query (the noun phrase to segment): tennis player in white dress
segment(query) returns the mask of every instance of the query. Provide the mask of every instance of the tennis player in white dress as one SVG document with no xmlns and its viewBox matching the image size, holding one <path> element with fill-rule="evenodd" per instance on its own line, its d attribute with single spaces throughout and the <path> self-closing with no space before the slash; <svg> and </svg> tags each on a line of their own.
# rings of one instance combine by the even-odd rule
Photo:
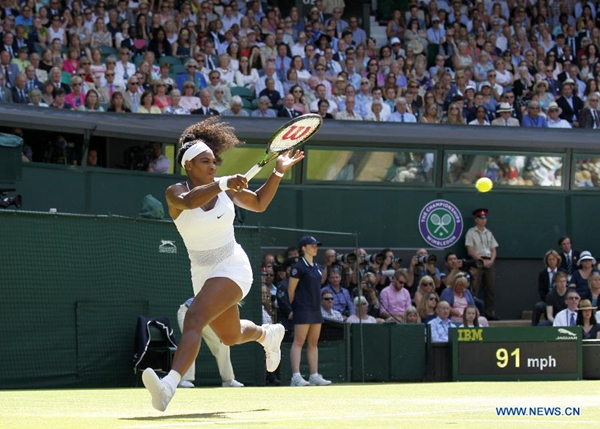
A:
<svg viewBox="0 0 600 429">
<path fill-rule="evenodd" d="M 248 182 L 242 174 L 216 178 L 217 162 L 221 153 L 242 143 L 235 137 L 234 128 L 214 117 L 189 127 L 184 131 L 180 140 L 181 146 L 177 158 L 188 177 L 187 181 L 170 186 L 166 193 L 169 213 L 184 241 L 189 253 L 194 294 L 200 299 L 195 299 L 186 314 L 183 332 L 170 373 L 161 380 L 151 368 L 145 370 L 142 377 L 145 386 L 151 393 L 153 407 L 160 411 L 165 411 L 174 394 L 181 377 L 195 360 L 200 349 L 202 329 L 209 325 L 225 345 L 233 345 L 257 340 L 265 349 L 267 371 L 274 372 L 278 366 L 281 358 L 280 345 L 284 335 L 284 328 L 281 324 L 257 326 L 250 320 L 240 320 L 238 302 L 249 293 L 252 282 L 252 271 L 247 255 L 235 240 L 233 224 L 235 214 L 234 205 L 256 212 L 263 212 L 270 204 L 285 172 L 305 157 L 303 151 L 290 151 L 277 157 L 275 169 L 264 185 L 255 192 L 248 189 Z"/>
</svg>

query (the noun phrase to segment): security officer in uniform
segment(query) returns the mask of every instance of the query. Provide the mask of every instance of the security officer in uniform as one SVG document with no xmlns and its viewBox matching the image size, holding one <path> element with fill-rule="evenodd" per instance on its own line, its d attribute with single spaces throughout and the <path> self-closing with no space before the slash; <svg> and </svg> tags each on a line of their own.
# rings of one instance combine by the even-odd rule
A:
<svg viewBox="0 0 600 429">
<path fill-rule="evenodd" d="M 498 244 L 492 232 L 486 228 L 488 211 L 488 208 L 480 208 L 473 211 L 476 226 L 469 229 L 466 235 L 465 244 L 470 258 L 483 261 L 483 266 L 478 271 L 480 289 L 475 291 L 476 297 L 482 291 L 484 295 L 486 317 L 490 320 L 498 320 L 494 309 L 495 303 L 495 272 L 494 265 L 497 254 L 496 248 Z"/>
</svg>

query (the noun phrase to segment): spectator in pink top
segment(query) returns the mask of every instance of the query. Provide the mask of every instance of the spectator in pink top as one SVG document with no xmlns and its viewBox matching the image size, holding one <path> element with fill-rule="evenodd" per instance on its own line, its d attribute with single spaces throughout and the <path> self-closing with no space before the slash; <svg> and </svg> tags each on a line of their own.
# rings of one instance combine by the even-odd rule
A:
<svg viewBox="0 0 600 429">
<path fill-rule="evenodd" d="M 381 291 L 380 296 L 380 316 L 386 319 L 390 317 L 394 319 L 402 320 L 407 307 L 411 305 L 411 298 L 409 292 L 404 288 L 407 283 L 407 277 L 405 271 L 400 269 L 395 272 L 392 283 Z"/>
</svg>

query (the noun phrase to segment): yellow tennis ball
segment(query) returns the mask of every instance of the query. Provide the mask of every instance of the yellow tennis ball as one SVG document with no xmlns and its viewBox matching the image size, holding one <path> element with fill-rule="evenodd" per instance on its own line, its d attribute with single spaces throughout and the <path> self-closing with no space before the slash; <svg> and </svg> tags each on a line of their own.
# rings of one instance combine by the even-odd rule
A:
<svg viewBox="0 0 600 429">
<path fill-rule="evenodd" d="M 493 187 L 493 183 L 491 179 L 487 177 L 483 177 L 479 179 L 478 179 L 475 184 L 476 188 L 479 192 L 484 193 L 489 192 Z"/>
</svg>

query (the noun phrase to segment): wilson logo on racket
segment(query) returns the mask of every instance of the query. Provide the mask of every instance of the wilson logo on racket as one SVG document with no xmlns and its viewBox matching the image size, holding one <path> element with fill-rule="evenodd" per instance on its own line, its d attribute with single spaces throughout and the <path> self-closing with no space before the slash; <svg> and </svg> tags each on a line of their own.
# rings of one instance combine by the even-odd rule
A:
<svg viewBox="0 0 600 429">
<path fill-rule="evenodd" d="M 298 126 L 292 125 L 281 138 L 281 140 L 297 140 L 302 138 L 315 128 L 312 126 Z"/>
<path fill-rule="evenodd" d="M 322 119 L 319 115 L 313 114 L 305 114 L 289 121 L 278 130 L 267 144 L 266 152 L 262 159 L 249 170 L 245 175 L 247 180 L 251 180 L 265 165 L 274 160 L 282 153 L 293 149 L 297 149 L 312 137 L 322 125 Z"/>
</svg>

